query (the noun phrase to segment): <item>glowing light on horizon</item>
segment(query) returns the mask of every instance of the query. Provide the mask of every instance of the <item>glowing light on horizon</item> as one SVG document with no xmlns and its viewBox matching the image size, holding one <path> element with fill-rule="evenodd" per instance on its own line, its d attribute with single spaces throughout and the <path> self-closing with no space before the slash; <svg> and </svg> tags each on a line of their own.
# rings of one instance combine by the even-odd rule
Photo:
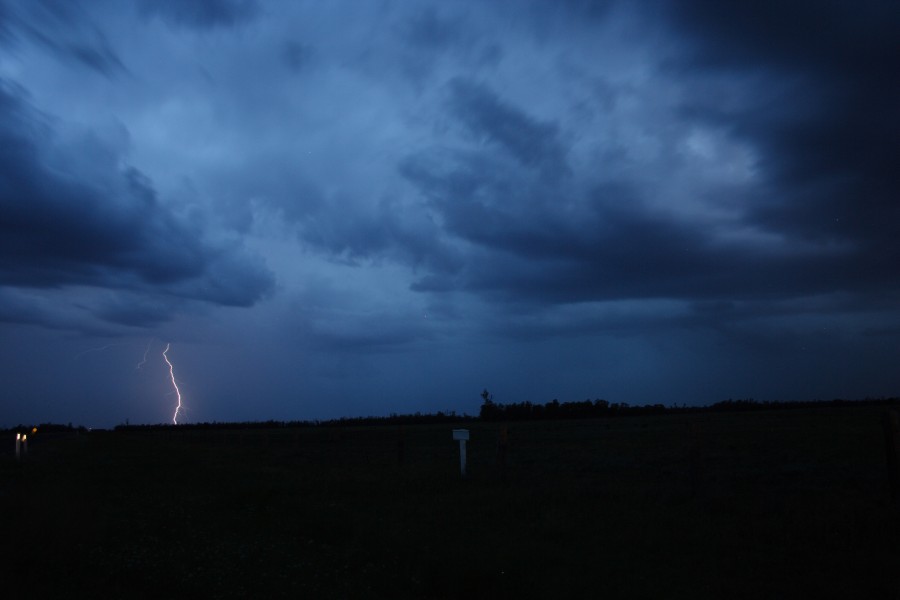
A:
<svg viewBox="0 0 900 600">
<path fill-rule="evenodd" d="M 177 420 L 179 412 L 182 406 L 182 399 L 174 374 L 174 368 L 167 355 L 171 345 L 167 343 L 165 350 L 162 353 L 165 361 L 169 367 L 170 377 L 173 386 L 177 396 L 177 404 L 173 416 L 173 424 L 177 425 L 178 424 Z"/>
</svg>

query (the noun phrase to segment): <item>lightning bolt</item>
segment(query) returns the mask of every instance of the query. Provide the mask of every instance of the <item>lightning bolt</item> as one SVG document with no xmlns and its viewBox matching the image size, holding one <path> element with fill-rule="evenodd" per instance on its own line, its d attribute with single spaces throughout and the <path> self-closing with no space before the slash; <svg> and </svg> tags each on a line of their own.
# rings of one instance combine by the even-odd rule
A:
<svg viewBox="0 0 900 600">
<path fill-rule="evenodd" d="M 165 349 L 162 353 L 165 361 L 169 367 L 170 377 L 173 386 L 177 396 L 177 405 L 173 417 L 173 424 L 178 425 L 177 419 L 179 412 L 182 407 L 182 398 L 174 376 L 174 368 L 167 355 L 171 345 L 168 342 Z"/>
<path fill-rule="evenodd" d="M 136 370 L 141 370 L 143 366 L 147 361 L 147 357 L 152 345 L 153 339 L 152 337 L 146 348 L 142 359 L 136 367 Z"/>
<path fill-rule="evenodd" d="M 75 355 L 74 358 L 76 360 L 82 356 L 89 353 L 100 352 L 109 348 L 114 347 L 125 345 L 127 345 L 123 343 L 111 343 L 98 347 L 90 348 L 86 350 L 80 352 Z"/>
</svg>

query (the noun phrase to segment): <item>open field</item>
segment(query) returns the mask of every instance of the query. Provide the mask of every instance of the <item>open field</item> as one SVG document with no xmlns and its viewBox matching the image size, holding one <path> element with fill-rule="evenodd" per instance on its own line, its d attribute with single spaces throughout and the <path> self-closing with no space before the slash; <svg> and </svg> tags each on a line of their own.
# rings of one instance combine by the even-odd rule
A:
<svg viewBox="0 0 900 600">
<path fill-rule="evenodd" d="M 3 585 L 30 597 L 169 597 L 452 598 L 456 597 L 755 598 L 900 598 L 900 510 L 889 502 L 880 407 L 854 407 L 511 424 L 505 481 L 496 463 L 499 424 L 470 423 L 469 478 L 459 478 L 458 449 L 447 425 L 216 431 L 118 432 L 34 436 L 27 459 L 16 464 L 9 439 L 0 453 L 0 500 Z"/>
</svg>

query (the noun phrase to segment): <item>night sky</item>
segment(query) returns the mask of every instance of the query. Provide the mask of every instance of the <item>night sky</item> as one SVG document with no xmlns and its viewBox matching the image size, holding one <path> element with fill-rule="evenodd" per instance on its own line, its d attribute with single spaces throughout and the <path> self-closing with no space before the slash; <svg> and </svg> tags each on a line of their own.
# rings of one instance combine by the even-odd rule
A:
<svg viewBox="0 0 900 600">
<path fill-rule="evenodd" d="M 706 404 L 730 398 L 805 400 L 900 395 L 900 3 L 894 1 L 600 2 L 578 1 L 348 1 L 158 0 L 67 2 L 0 0 L 0 426 L 51 421 L 92 426 L 170 422 L 176 401 L 162 352 L 167 344 L 186 407 L 178 422 L 315 419 L 438 410 L 477 414 L 484 387 L 500 402 L 597 399 L 634 404 Z"/>
</svg>

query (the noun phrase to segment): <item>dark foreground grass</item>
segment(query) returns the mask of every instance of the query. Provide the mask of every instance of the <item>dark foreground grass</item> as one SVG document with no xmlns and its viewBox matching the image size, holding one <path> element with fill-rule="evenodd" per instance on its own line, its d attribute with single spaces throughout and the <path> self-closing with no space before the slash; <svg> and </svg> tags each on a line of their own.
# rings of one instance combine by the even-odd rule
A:
<svg viewBox="0 0 900 600">
<path fill-rule="evenodd" d="M 111 433 L 34 437 L 28 459 L 17 465 L 10 454 L 0 455 L 3 587 L 34 597 L 166 598 L 171 597 L 449 598 L 900 598 L 900 511 L 889 502 L 880 409 L 859 407 L 725 414 L 674 415 L 649 418 L 511 424 L 505 481 L 495 460 L 499 424 L 471 424 L 469 479 L 459 478 L 457 446 L 447 426 L 323 428 L 235 431 Z"/>
</svg>

